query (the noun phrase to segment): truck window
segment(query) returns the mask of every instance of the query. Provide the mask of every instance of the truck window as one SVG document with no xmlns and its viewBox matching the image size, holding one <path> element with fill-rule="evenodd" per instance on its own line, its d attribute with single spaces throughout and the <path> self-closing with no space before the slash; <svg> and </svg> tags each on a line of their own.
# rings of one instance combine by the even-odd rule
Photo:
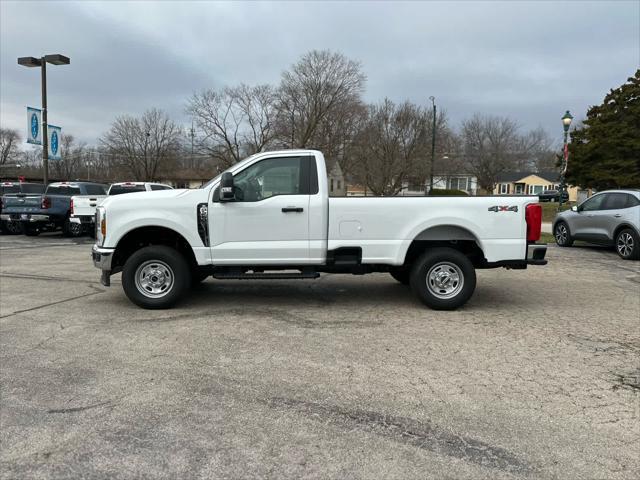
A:
<svg viewBox="0 0 640 480">
<path fill-rule="evenodd" d="M 80 188 L 75 186 L 62 185 L 58 186 L 48 186 L 45 193 L 49 195 L 72 196 L 81 194 Z"/>
<path fill-rule="evenodd" d="M 145 191 L 145 185 L 112 185 L 109 191 L 109 195 L 117 195 L 136 192 L 140 192 Z"/>
<path fill-rule="evenodd" d="M 165 190 L 172 189 L 169 187 L 164 185 L 155 184 L 151 185 L 151 191 L 160 190 Z"/>
<path fill-rule="evenodd" d="M 101 185 L 86 185 L 85 188 L 88 196 L 89 195 L 105 195 L 106 193 L 105 187 Z"/>
<path fill-rule="evenodd" d="M 234 182 L 236 189 L 236 200 L 250 202 L 263 200 L 278 195 L 286 195 L 307 194 L 309 185 L 303 185 L 302 164 L 303 160 L 307 161 L 305 157 L 290 157 L 286 158 L 272 158 L 261 161 L 245 169 L 234 177 Z M 308 172 L 306 182 L 308 184 Z"/>
<path fill-rule="evenodd" d="M 4 186 L 0 186 L 0 194 L 4 195 L 5 194 L 20 193 L 20 189 L 18 185 L 2 185 Z"/>
<path fill-rule="evenodd" d="M 41 184 L 22 184 L 21 187 L 23 193 L 30 194 L 38 194 L 43 193 L 45 187 Z"/>
</svg>

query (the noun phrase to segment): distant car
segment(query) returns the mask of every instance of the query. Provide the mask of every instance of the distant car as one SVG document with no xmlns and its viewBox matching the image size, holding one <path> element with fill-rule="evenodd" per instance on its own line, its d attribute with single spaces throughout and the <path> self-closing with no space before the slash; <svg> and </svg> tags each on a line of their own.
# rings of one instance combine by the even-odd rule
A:
<svg viewBox="0 0 640 480">
<path fill-rule="evenodd" d="M 96 209 L 104 199 L 109 196 L 148 191 L 152 191 L 173 189 L 171 186 L 163 184 L 150 182 L 121 182 L 112 184 L 104 195 L 76 195 L 71 198 L 70 215 L 70 222 L 81 225 L 83 231 L 93 232 L 94 228 L 94 222 Z"/>
<path fill-rule="evenodd" d="M 612 190 L 599 193 L 591 197 L 579 205 L 558 214 L 553 222 L 553 232 L 557 244 L 562 247 L 570 247 L 576 239 L 602 245 L 615 246 L 617 253 L 624 259 L 640 259 L 640 190 L 630 190 Z"/>
<path fill-rule="evenodd" d="M 1 214 L 4 203 L 1 197 L 18 197 L 23 198 L 29 194 L 41 194 L 44 190 L 44 185 L 39 183 L 23 182 L 16 182 L 6 181 L 4 182 L 0 182 L 0 216 Z M 19 222 L 13 222 L 6 220 L 0 220 L 0 232 L 7 234 L 18 234 L 23 231 Z"/>
<path fill-rule="evenodd" d="M 20 223 L 24 235 L 33 236 L 45 231 L 53 231 L 58 228 L 62 228 L 64 235 L 74 237 L 82 234 L 82 225 L 71 222 L 70 217 L 71 197 L 75 195 L 104 195 L 106 191 L 106 185 L 90 182 L 56 182 L 48 185 L 43 195 L 38 194 L 15 198 L 10 196 L 3 198 L 3 211 L 0 216 L 0 220 Z"/>
<path fill-rule="evenodd" d="M 540 202 L 559 202 L 561 196 L 564 203 L 568 200 L 568 194 L 565 190 L 561 195 L 560 190 L 545 190 L 538 195 Z"/>
</svg>

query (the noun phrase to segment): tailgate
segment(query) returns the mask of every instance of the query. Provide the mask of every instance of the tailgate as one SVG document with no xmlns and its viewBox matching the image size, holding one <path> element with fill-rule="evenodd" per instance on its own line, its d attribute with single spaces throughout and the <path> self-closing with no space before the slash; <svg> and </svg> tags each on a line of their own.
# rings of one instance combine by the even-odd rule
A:
<svg viewBox="0 0 640 480">
<path fill-rule="evenodd" d="M 3 213 L 24 212 L 30 212 L 40 209 L 42 196 L 40 195 L 12 195 L 2 197 L 3 205 Z"/>
<path fill-rule="evenodd" d="M 73 217 L 86 216 L 94 216 L 96 209 L 100 204 L 107 196 L 101 195 L 94 195 L 90 196 L 72 196 L 73 206 Z"/>
</svg>

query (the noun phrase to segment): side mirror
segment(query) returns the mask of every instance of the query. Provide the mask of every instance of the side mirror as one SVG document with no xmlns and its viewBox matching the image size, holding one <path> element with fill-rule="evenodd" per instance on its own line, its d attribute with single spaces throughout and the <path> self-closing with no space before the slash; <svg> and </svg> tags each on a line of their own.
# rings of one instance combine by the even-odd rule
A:
<svg viewBox="0 0 640 480">
<path fill-rule="evenodd" d="M 578 207 L 574 205 L 574 206 L 571 207 L 571 211 L 576 212 L 578 212 Z"/>
<path fill-rule="evenodd" d="M 224 202 L 227 201 L 231 201 L 235 200 L 234 181 L 233 174 L 229 172 L 224 172 L 221 177 L 220 188 L 220 201 Z"/>
</svg>

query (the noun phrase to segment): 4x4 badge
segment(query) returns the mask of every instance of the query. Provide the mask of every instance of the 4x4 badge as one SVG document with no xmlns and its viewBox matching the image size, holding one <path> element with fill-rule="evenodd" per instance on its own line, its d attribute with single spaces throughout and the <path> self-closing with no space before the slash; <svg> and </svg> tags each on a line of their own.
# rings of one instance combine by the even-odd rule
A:
<svg viewBox="0 0 640 480">
<path fill-rule="evenodd" d="M 493 206 L 488 208 L 488 211 L 497 212 L 506 212 L 504 211 L 518 212 L 518 207 L 516 206 Z"/>
</svg>

